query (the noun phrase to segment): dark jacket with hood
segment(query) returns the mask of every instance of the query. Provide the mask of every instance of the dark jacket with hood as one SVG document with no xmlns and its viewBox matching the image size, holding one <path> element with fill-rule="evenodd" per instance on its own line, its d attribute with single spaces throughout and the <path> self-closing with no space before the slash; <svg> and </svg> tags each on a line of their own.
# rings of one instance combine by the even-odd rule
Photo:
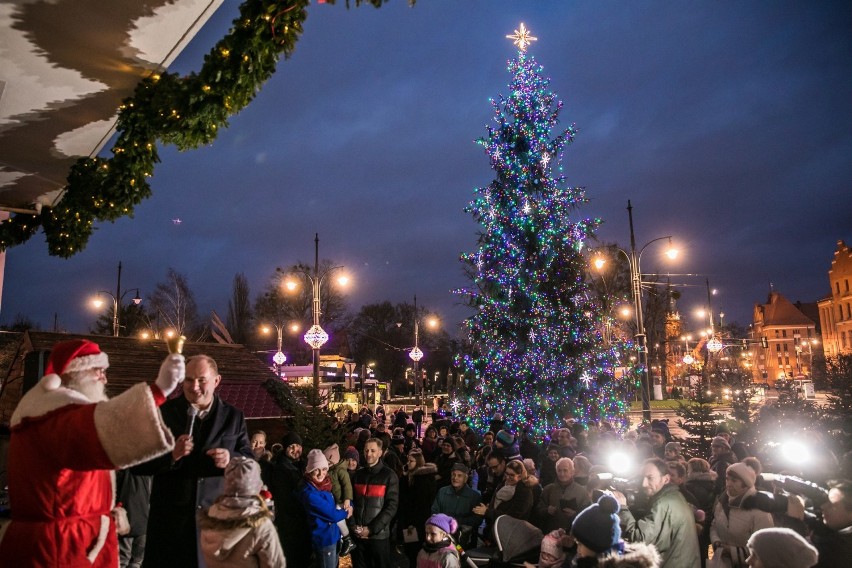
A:
<svg viewBox="0 0 852 568">
<path fill-rule="evenodd" d="M 431 514 L 431 509 L 437 489 L 436 482 L 437 467 L 433 464 L 428 463 L 407 473 L 400 481 L 400 494 L 399 523 L 402 528 L 413 526 L 417 529 L 422 541 L 426 521 Z"/>
</svg>

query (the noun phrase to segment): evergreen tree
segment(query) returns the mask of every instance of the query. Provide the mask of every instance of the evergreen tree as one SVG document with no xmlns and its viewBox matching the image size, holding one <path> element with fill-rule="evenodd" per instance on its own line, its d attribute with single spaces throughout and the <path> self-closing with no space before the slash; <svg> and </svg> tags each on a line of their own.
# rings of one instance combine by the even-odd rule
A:
<svg viewBox="0 0 852 568">
<path fill-rule="evenodd" d="M 713 400 L 707 394 L 706 388 L 698 388 L 697 396 L 693 399 L 688 401 L 678 401 L 678 408 L 675 412 L 679 418 L 677 422 L 678 426 L 686 432 L 687 436 L 681 439 L 686 454 L 695 457 L 707 458 L 710 454 L 710 446 L 717 426 Z"/>
<path fill-rule="evenodd" d="M 290 387 L 285 383 L 276 379 L 270 379 L 264 382 L 264 388 L 272 395 L 279 407 L 288 414 L 286 422 L 289 431 L 294 431 L 301 437 L 305 448 L 311 449 L 315 448 L 324 449 L 335 443 L 341 445 L 345 429 L 334 427 L 335 419 L 330 413 L 326 412 L 325 407 L 328 401 L 328 396 L 316 390 L 310 386 Z"/>
<path fill-rule="evenodd" d="M 465 323 L 469 335 L 468 348 L 460 358 L 470 390 L 461 407 L 480 427 L 496 412 L 501 412 L 515 429 L 525 425 L 538 435 L 560 425 L 566 415 L 584 420 L 607 419 L 621 427 L 626 423 L 624 385 L 613 378 L 617 352 L 601 340 L 602 323 L 600 310 L 586 284 L 587 261 L 580 251 L 601 220 L 595 219 L 570 220 L 570 215 L 586 201 L 584 188 L 567 187 L 561 166 L 563 150 L 576 134 L 573 125 L 551 139 L 563 103 L 556 98 L 534 57 L 525 52 L 532 39 L 522 25 L 514 37 L 519 48 L 517 59 L 510 61 L 510 96 L 492 100 L 495 123 L 487 128 L 488 135 L 477 142 L 484 147 L 496 176 L 487 187 L 476 189 L 477 196 L 467 209 L 481 226 L 477 251 L 461 256 L 472 285 L 460 291 L 476 311 Z"/>
</svg>

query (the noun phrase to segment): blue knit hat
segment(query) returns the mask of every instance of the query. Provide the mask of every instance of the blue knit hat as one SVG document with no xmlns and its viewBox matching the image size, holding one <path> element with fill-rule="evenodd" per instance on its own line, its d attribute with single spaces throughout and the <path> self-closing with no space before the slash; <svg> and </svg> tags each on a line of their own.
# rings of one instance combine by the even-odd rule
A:
<svg viewBox="0 0 852 568">
<path fill-rule="evenodd" d="M 616 513 L 619 511 L 619 504 L 613 496 L 605 494 L 598 499 L 597 503 L 591 505 L 579 513 L 573 521 L 571 532 L 575 539 L 596 553 L 603 553 L 618 545 L 621 541 L 621 531 L 618 517 Z"/>
<path fill-rule="evenodd" d="M 496 435 L 496 439 L 501 442 L 505 446 L 509 446 L 513 444 L 514 440 L 514 436 L 509 432 L 505 430 L 500 430 Z"/>
</svg>

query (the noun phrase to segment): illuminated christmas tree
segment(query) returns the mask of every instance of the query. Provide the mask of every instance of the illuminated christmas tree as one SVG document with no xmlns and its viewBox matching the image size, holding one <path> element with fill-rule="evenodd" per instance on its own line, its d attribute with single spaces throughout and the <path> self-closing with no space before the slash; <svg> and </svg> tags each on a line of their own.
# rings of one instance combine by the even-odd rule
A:
<svg viewBox="0 0 852 568">
<path fill-rule="evenodd" d="M 552 138 L 562 105 L 555 96 L 534 57 L 526 52 L 533 38 L 522 24 L 511 37 L 519 50 L 517 58 L 508 63 L 512 77 L 509 96 L 493 100 L 494 124 L 488 127 L 488 136 L 476 141 L 484 147 L 496 176 L 489 186 L 477 189 L 474 201 L 466 209 L 481 226 L 476 252 L 461 255 L 472 285 L 456 292 L 465 295 L 476 313 L 465 322 L 469 336 L 468 347 L 459 362 L 466 372 L 467 393 L 458 404 L 480 428 L 498 411 L 513 428 L 530 427 L 537 435 L 564 424 L 563 418 L 570 415 L 582 421 L 609 420 L 622 429 L 626 422 L 626 385 L 614 378 L 618 350 L 604 341 L 601 313 L 585 283 L 586 261 L 581 250 L 601 220 L 597 219 L 570 219 L 580 205 L 587 202 L 583 188 L 567 187 L 562 170 L 563 151 L 576 134 L 573 125 Z"/>
</svg>

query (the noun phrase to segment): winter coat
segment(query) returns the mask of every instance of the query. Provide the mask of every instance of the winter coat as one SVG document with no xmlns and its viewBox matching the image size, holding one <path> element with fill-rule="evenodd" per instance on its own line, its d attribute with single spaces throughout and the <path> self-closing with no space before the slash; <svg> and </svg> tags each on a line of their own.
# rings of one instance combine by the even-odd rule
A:
<svg viewBox="0 0 852 568">
<path fill-rule="evenodd" d="M 577 559 L 574 565 L 578 568 L 654 568 L 658 568 L 661 564 L 661 558 L 654 546 L 639 542 L 641 543 L 626 543 L 622 555 L 616 552 L 612 552 L 595 558 L 589 558 Z"/>
<path fill-rule="evenodd" d="M 224 448 L 229 450 L 232 456 L 241 455 L 254 460 L 247 432 L 245 419 L 241 411 L 222 400 L 216 395 L 206 417 L 202 420 L 196 419 L 193 434 L 194 449 L 190 454 L 173 463 L 171 453 L 134 468 L 134 474 L 154 474 L 152 486 L 144 565 L 156 567 L 170 565 L 190 567 L 198 565 L 196 514 L 198 510 L 208 508 L 221 495 L 224 484 L 224 469 L 215 466 L 211 457 L 206 455 L 206 450 L 213 448 Z M 175 437 L 183 434 L 186 426 L 188 402 L 183 395 L 162 404 L 161 411 L 165 422 Z"/>
<path fill-rule="evenodd" d="M 283 452 L 277 456 L 275 461 L 268 465 L 261 464 L 262 479 L 269 489 L 275 504 L 275 525 L 288 563 L 292 566 L 308 565 L 310 561 L 310 550 L 306 545 L 309 538 L 308 518 L 297 492 L 303 477 L 305 464 L 301 461 L 293 461 Z"/>
<path fill-rule="evenodd" d="M 342 460 L 328 469 L 328 475 L 332 482 L 332 493 L 335 499 L 336 503 L 341 503 L 347 500 L 352 501 L 353 497 L 353 490 L 347 466 L 346 460 Z"/>
<path fill-rule="evenodd" d="M 23 396 L 11 418 L 11 436 L 8 452 L 8 484 L 12 519 L 0 543 L 0 561 L 3 565 L 19 567 L 53 566 L 61 557 L 63 565 L 114 566 L 118 565 L 118 545 L 114 522 L 110 514 L 115 502 L 112 470 L 132 465 L 173 449 L 174 438 L 164 424 L 149 386 L 140 384 L 109 400 L 95 404 L 78 391 L 56 385 L 49 374 Z"/>
<path fill-rule="evenodd" d="M 208 568 L 280 568 L 286 566 L 284 555 L 273 523 L 271 513 L 262 505 L 258 497 L 253 504 L 249 498 L 221 498 L 208 509 L 198 514 L 200 533 L 199 545 Z"/>
<path fill-rule="evenodd" d="M 431 508 L 437 490 L 435 476 L 437 472 L 436 465 L 428 463 L 406 474 L 400 481 L 400 492 L 399 525 L 403 528 L 410 526 L 416 527 L 422 542 L 424 535 L 425 522 L 431 514 Z"/>
<path fill-rule="evenodd" d="M 542 529 L 545 534 L 558 528 L 562 528 L 569 532 L 574 516 L 591 504 L 588 493 L 584 487 L 573 481 L 567 485 L 563 485 L 557 481 L 547 486 L 543 490 L 542 495 L 537 505 L 537 517 L 541 521 Z M 568 514 L 563 511 L 560 505 L 564 501 L 573 501 L 573 507 L 574 513 Z M 548 508 L 552 506 L 556 508 L 556 513 L 552 515 L 548 513 Z"/>
<path fill-rule="evenodd" d="M 354 510 L 352 521 L 354 525 L 368 526 L 370 540 L 388 539 L 390 535 L 390 524 L 397 513 L 399 502 L 399 480 L 396 474 L 380 460 L 375 466 L 366 466 L 356 471 L 353 478 L 354 500 Z"/>
<path fill-rule="evenodd" d="M 130 529 L 126 536 L 135 537 L 146 534 L 152 481 L 152 476 L 135 475 L 130 469 L 124 469 L 116 472 L 116 482 L 117 500 L 127 512 Z"/>
<path fill-rule="evenodd" d="M 541 483 L 544 488 L 547 488 L 551 483 L 555 483 L 557 481 L 557 477 L 555 463 L 556 463 L 545 456 L 542 461 L 539 478 Z"/>
<path fill-rule="evenodd" d="M 313 484 L 302 481 L 298 494 L 308 517 L 311 533 L 311 542 L 314 550 L 318 550 L 337 543 L 342 538 L 337 522 L 346 518 L 348 513 L 344 510 L 337 508 L 334 497 L 331 492 L 318 489 Z"/>
<path fill-rule="evenodd" d="M 726 469 L 731 465 L 739 461 L 733 452 L 728 451 L 728 452 L 721 454 L 716 458 L 711 458 L 710 463 L 712 473 L 713 471 L 717 476 L 715 482 L 715 495 L 720 496 L 725 490 Z"/>
<path fill-rule="evenodd" d="M 431 514 L 443 513 L 456 519 L 460 525 L 473 527 L 477 527 L 481 524 L 482 518 L 472 512 L 472 509 L 482 502 L 480 493 L 464 484 L 458 492 L 450 485 L 439 489 L 432 504 L 431 509 Z"/>
<path fill-rule="evenodd" d="M 741 568 L 746 566 L 745 560 L 748 556 L 746 544 L 751 534 L 760 529 L 773 527 L 772 514 L 755 508 L 747 510 L 740 508 L 738 504 L 742 499 L 737 499 L 733 504 L 727 494 L 723 494 L 716 503 L 713 520 L 710 529 L 710 543 L 721 542 L 723 547 L 730 553 L 731 561 L 730 566 Z M 742 497 L 756 494 L 755 488 L 750 488 Z M 722 548 L 717 548 L 715 554 L 722 553 Z"/>
<path fill-rule="evenodd" d="M 848 566 L 849 558 L 852 558 L 852 527 L 847 527 L 838 531 L 833 530 L 821 523 L 814 531 L 812 535 L 813 544 L 818 551 L 818 562 L 814 568 L 844 568 Z"/>
<path fill-rule="evenodd" d="M 494 495 L 486 511 L 485 516 L 491 523 L 498 517 L 502 515 L 508 515 L 521 520 L 528 520 L 532 511 L 534 497 L 531 486 L 522 481 L 516 484 L 514 494 L 510 499 L 497 503 L 497 497 L 499 490 Z"/>
<path fill-rule="evenodd" d="M 628 508 L 622 508 L 619 513 L 623 539 L 632 542 L 643 542 L 654 545 L 663 558 L 662 568 L 697 568 L 701 566 L 698 540 L 694 526 L 694 514 L 675 484 L 667 484 L 651 497 L 650 502 L 651 509 L 645 517 L 636 520 Z"/>
<path fill-rule="evenodd" d="M 417 558 L 416 568 L 461 568 L 458 552 L 452 544 L 433 552 L 428 552 L 424 549 L 418 553 Z"/>
<path fill-rule="evenodd" d="M 479 442 L 477 434 L 469 427 L 463 434 L 460 434 L 467 447 L 472 453 L 478 448 Z"/>
</svg>

